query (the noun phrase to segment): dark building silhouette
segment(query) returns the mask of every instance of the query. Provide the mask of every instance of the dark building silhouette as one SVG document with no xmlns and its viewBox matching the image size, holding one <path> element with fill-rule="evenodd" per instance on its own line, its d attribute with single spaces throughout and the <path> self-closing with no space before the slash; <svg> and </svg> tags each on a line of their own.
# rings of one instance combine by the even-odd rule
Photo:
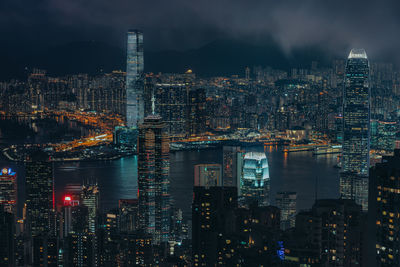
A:
<svg viewBox="0 0 400 267">
<path fill-rule="evenodd" d="M 373 213 L 375 219 L 374 222 L 376 229 L 376 252 L 377 262 L 376 266 L 400 266 L 400 244 L 399 240 L 400 212 L 400 150 L 395 150 L 394 156 L 388 156 L 384 157 L 382 163 L 379 163 L 372 167 L 370 173 L 370 178 L 375 188 L 370 189 L 374 193 L 370 199 L 376 202 L 372 205 L 371 213 Z"/>
<path fill-rule="evenodd" d="M 57 233 L 55 212 L 54 207 L 53 174 L 52 162 L 46 152 L 39 151 L 35 151 L 28 158 L 25 166 L 26 188 L 26 198 L 27 234 L 29 241 L 27 245 L 29 252 L 28 257 L 34 266 L 47 265 L 51 265 L 56 264 L 54 252 L 58 250 L 57 243 L 54 239 Z"/>
<path fill-rule="evenodd" d="M 31 155 L 31 156 L 26 163 L 26 193 L 27 215 L 29 229 L 32 236 L 37 236 L 43 234 L 47 234 L 51 229 L 51 220 L 53 207 L 53 175 L 52 164 L 47 154 L 39 151 Z"/>
<path fill-rule="evenodd" d="M 10 213 L 11 212 L 4 211 L 3 207 L 0 207 L 0 266 L 14 266 L 14 253 L 15 243 L 14 239 L 15 231 L 15 219 L 14 214 Z"/>
<path fill-rule="evenodd" d="M 121 235 L 120 240 L 119 252 L 118 257 L 119 266 L 127 267 L 130 266 L 149 266 L 153 264 L 153 246 L 152 239 L 151 235 L 146 233 L 142 231 L 138 231 L 128 234 Z"/>
<path fill-rule="evenodd" d="M 120 232 L 126 233 L 130 233 L 134 231 L 138 228 L 138 200 L 136 199 L 120 199 L 119 202 L 119 228 Z"/>
<path fill-rule="evenodd" d="M 258 207 L 255 203 L 248 208 L 241 208 L 236 211 L 235 233 L 232 239 L 236 246 L 235 249 L 234 258 L 236 262 L 240 262 L 242 266 L 258 266 L 262 265 L 267 266 L 278 266 L 283 262 L 277 252 L 280 250 L 281 239 L 282 234 L 280 230 L 280 212 L 279 208 L 272 206 Z"/>
<path fill-rule="evenodd" d="M 243 153 L 239 146 L 223 146 L 223 182 L 224 186 L 233 186 L 240 187 L 240 182 L 242 174 L 243 157 Z"/>
<path fill-rule="evenodd" d="M 363 248 L 365 244 L 363 233 L 365 229 L 366 216 L 361 209 L 361 205 L 356 204 L 353 200 L 329 199 L 321 199 L 316 201 L 311 211 L 300 212 L 296 217 L 296 227 L 288 233 L 287 246 L 290 252 L 287 256 L 292 260 L 296 260 L 300 263 L 307 264 L 314 266 L 362 266 Z"/>
<path fill-rule="evenodd" d="M 224 264 L 223 258 L 226 253 L 222 249 L 231 243 L 230 237 L 234 230 L 234 211 L 237 207 L 237 187 L 210 186 L 212 187 L 194 186 L 194 194 L 192 208 L 192 244 L 193 266 L 210 266 L 216 264 Z"/>
</svg>

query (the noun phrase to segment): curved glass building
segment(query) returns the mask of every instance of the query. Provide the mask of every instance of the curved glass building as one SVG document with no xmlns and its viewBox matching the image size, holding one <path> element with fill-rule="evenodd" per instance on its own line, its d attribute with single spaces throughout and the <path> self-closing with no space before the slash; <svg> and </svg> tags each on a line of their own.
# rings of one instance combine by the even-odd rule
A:
<svg viewBox="0 0 400 267">
<path fill-rule="evenodd" d="M 347 59 L 344 83 L 343 98 L 343 144 L 342 171 L 340 179 L 340 192 L 343 199 L 353 199 L 362 206 L 364 211 L 368 209 L 368 186 L 369 164 L 370 136 L 370 97 L 369 74 L 369 63 L 365 49 L 352 49 Z"/>
<path fill-rule="evenodd" d="M 265 206 L 269 205 L 269 199 L 270 181 L 268 161 L 265 153 L 259 152 L 247 152 L 244 156 L 241 179 L 240 182 L 240 195 L 244 200 L 245 204 L 249 204 L 253 202 L 257 202 L 259 206 Z"/>
</svg>

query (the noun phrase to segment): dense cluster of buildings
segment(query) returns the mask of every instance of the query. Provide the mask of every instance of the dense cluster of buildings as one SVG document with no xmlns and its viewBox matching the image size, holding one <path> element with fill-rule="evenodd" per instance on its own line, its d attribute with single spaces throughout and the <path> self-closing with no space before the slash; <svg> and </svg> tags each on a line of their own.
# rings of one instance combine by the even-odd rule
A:
<svg viewBox="0 0 400 267">
<path fill-rule="evenodd" d="M 341 142 L 343 133 L 342 125 L 343 117 L 343 82 L 347 79 L 346 60 L 335 60 L 330 67 L 318 67 L 318 62 L 313 62 L 311 68 L 303 69 L 298 68 L 287 71 L 258 67 L 244 69 L 243 75 L 235 75 L 228 77 L 198 77 L 191 69 L 182 74 L 154 73 L 143 73 L 143 35 L 140 31 L 132 30 L 128 34 L 127 72 L 117 71 L 90 77 L 84 74 L 55 77 L 48 76 L 45 71 L 36 69 L 29 72 L 25 81 L 12 80 L 0 83 L 0 109 L 10 114 L 48 110 L 74 110 L 78 109 L 121 114 L 127 118 L 127 127 L 138 127 L 137 122 L 142 123 L 145 116 L 150 115 L 152 108 L 151 99 L 155 97 L 155 112 L 161 116 L 166 124 L 170 135 L 175 137 L 203 134 L 207 132 L 233 132 L 238 129 L 264 130 L 278 132 L 303 129 L 308 133 L 303 139 L 311 139 L 312 134 L 326 135 L 332 141 Z M 374 131 L 371 131 L 371 149 L 386 150 L 393 147 L 392 142 L 385 146 L 385 139 L 396 138 L 398 113 L 397 109 L 400 99 L 400 73 L 387 63 L 371 63 L 368 68 L 370 105 L 370 118 L 374 123 Z"/>
<path fill-rule="evenodd" d="M 0 84 L 1 104 L 3 110 L 10 113 L 41 111 L 47 109 L 63 110 L 84 109 L 123 114 L 127 125 L 116 128 L 115 142 L 135 142 L 137 151 L 138 198 L 120 199 L 118 209 L 103 212 L 100 207 L 100 191 L 96 183 L 67 186 L 62 203 L 55 203 L 53 163 L 46 153 L 37 150 L 25 162 L 25 201 L 21 217 L 17 211 L 17 179 L 14 171 L 5 167 L 0 174 L 0 232 L 0 266 L 289 266 L 377 266 L 399 266 L 400 253 L 399 246 L 400 209 L 397 198 L 400 191 L 400 151 L 395 149 L 400 95 L 400 75 L 388 64 L 370 64 L 364 50 L 352 49 L 346 62 L 335 61 L 332 68 L 318 68 L 315 61 L 310 69 L 294 69 L 289 73 L 268 68 L 245 68 L 245 78 L 231 77 L 199 78 L 190 70 L 183 74 L 144 74 L 143 69 L 143 35 L 139 30 L 128 31 L 127 73 L 117 72 L 91 77 L 80 75 L 52 79 L 40 70 L 34 70 L 26 82 L 14 81 Z M 171 205 L 169 190 L 169 155 L 171 138 L 204 135 L 208 132 L 231 132 L 243 128 L 269 131 L 273 133 L 285 131 L 306 141 L 313 135 L 321 135 L 342 146 L 340 181 L 340 199 L 316 199 L 310 210 L 298 211 L 296 207 L 297 192 L 280 192 L 271 196 L 268 159 L 265 152 L 244 150 L 238 146 L 224 146 L 222 163 L 202 164 L 194 166 L 191 228 L 183 219 L 182 212 Z M 382 152 L 383 160 L 370 169 L 370 149 Z"/>
</svg>

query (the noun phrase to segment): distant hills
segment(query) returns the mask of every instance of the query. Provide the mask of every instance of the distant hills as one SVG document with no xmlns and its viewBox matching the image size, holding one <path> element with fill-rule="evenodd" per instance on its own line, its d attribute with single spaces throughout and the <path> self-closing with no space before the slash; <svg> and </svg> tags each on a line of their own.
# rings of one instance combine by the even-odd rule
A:
<svg viewBox="0 0 400 267">
<path fill-rule="evenodd" d="M 243 75 L 245 66 L 270 66 L 277 69 L 288 70 L 292 67 L 309 67 L 312 61 L 317 60 L 322 65 L 330 64 L 333 56 L 319 47 L 305 47 L 293 49 L 288 55 L 277 43 L 271 41 L 262 45 L 257 45 L 235 40 L 217 40 L 199 48 L 185 51 L 159 51 L 155 52 L 145 51 L 145 72 L 168 72 L 181 73 L 190 68 L 197 74 L 201 76 L 229 75 L 234 74 Z M 105 43 L 90 41 L 92 42 L 76 42 L 63 45 L 46 47 L 37 47 L 24 44 L 12 45 L 0 44 L 0 81 L 16 78 L 24 78 L 26 74 L 25 68 L 42 68 L 47 70 L 51 76 L 80 73 L 87 73 L 92 75 L 113 70 L 125 70 L 125 50 Z"/>
</svg>

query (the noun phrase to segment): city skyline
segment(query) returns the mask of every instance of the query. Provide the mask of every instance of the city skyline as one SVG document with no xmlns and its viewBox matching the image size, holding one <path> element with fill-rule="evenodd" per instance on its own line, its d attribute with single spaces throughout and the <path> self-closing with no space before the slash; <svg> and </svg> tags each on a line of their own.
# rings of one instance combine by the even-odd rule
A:
<svg viewBox="0 0 400 267">
<path fill-rule="evenodd" d="M 198 266 L 373 267 L 400 266 L 400 199 L 400 55 L 396 52 L 400 39 L 394 32 L 400 24 L 395 9 L 400 6 L 390 0 L 387 4 L 340 0 L 329 4 L 312 0 L 304 2 L 242 1 L 198 2 L 173 1 L 125 2 L 89 1 L 84 5 L 78 1 L 39 1 L 35 6 L 6 0 L 0 6 L 0 30 L 5 41 L 0 43 L 0 253 L 0 266 L 89 267 L 124 266 Z"/>
</svg>

